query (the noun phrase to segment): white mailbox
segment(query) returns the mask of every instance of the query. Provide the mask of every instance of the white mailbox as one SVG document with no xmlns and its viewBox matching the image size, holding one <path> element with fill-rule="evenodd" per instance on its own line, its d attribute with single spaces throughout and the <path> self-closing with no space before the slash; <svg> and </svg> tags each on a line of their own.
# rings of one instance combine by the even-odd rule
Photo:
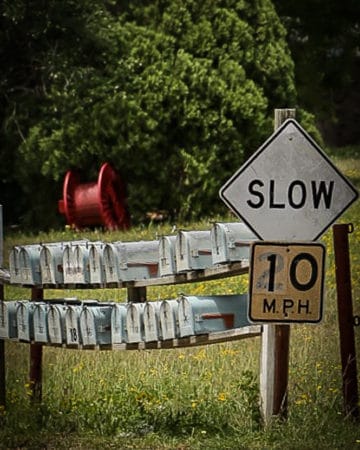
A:
<svg viewBox="0 0 360 450">
<path fill-rule="evenodd" d="M 176 237 L 176 256 L 177 272 L 204 269 L 212 266 L 211 242 L 210 239 L 210 231 L 179 231 Z"/>
<path fill-rule="evenodd" d="M 177 300 L 163 300 L 160 305 L 159 315 L 160 327 L 160 337 L 164 340 L 177 338 L 179 335 L 177 319 L 178 313 L 178 306 L 179 304 Z"/>
<path fill-rule="evenodd" d="M 20 253 L 20 246 L 16 246 L 11 249 L 9 257 L 10 284 L 21 284 L 21 280 L 20 261 L 19 257 Z"/>
<path fill-rule="evenodd" d="M 65 315 L 67 306 L 62 304 L 52 304 L 50 303 L 48 307 L 47 321 L 49 341 L 51 344 L 58 345 L 65 343 L 66 339 L 65 319 Z"/>
<path fill-rule="evenodd" d="M 258 239 L 255 235 L 244 223 L 238 222 L 232 223 L 215 223 L 211 230 L 211 240 L 213 264 L 228 263 L 228 262 L 249 260 L 249 250 L 251 242 L 252 242 Z"/>
<path fill-rule="evenodd" d="M 120 281 L 130 281 L 139 280 L 157 277 L 158 276 L 159 254 L 159 241 L 139 241 L 137 242 L 122 242 L 117 244 L 118 248 L 119 270 Z"/>
<path fill-rule="evenodd" d="M 103 259 L 105 276 L 105 280 L 107 285 L 117 284 L 120 278 L 119 269 L 119 259 L 118 255 L 119 249 L 116 243 L 110 243 L 105 245 L 103 253 Z"/>
<path fill-rule="evenodd" d="M 117 344 L 125 342 L 125 333 L 126 323 L 127 307 L 125 304 L 117 303 L 112 304 L 111 321 L 111 341 L 113 344 Z"/>
<path fill-rule="evenodd" d="M 47 321 L 47 317 L 48 305 L 45 303 L 39 302 L 34 303 L 33 316 L 34 337 L 34 341 L 40 343 L 47 343 L 49 339 L 48 338 Z"/>
<path fill-rule="evenodd" d="M 63 243 L 55 243 L 53 244 L 42 244 L 40 252 L 40 267 L 42 283 L 43 285 L 48 284 L 52 285 L 63 284 L 64 280 L 63 271 Z"/>
<path fill-rule="evenodd" d="M 111 343 L 111 306 L 106 304 L 102 305 L 98 303 L 97 305 L 92 305 L 84 306 L 80 314 L 80 328 L 82 339 L 83 346 L 107 345 Z"/>
<path fill-rule="evenodd" d="M 89 267 L 90 283 L 93 285 L 100 285 L 104 284 L 106 279 L 105 274 L 105 269 L 103 260 L 103 256 L 105 245 L 104 243 L 91 243 L 89 251 Z"/>
<path fill-rule="evenodd" d="M 127 339 L 127 343 L 137 343 L 143 341 L 143 319 L 144 303 L 129 303 L 127 307 L 126 321 Z"/>
<path fill-rule="evenodd" d="M 178 315 L 180 335 L 182 337 L 232 329 L 250 325 L 248 318 L 248 294 L 241 294 L 239 295 L 233 295 L 203 296 L 199 297 L 195 296 L 180 296 L 179 303 Z"/>
<path fill-rule="evenodd" d="M 33 286 L 34 285 L 41 285 L 40 257 L 41 245 L 34 245 L 20 246 L 19 258 L 20 266 L 20 280 L 21 284 Z"/>
<path fill-rule="evenodd" d="M 162 236 L 159 240 L 159 275 L 163 276 L 176 274 L 177 270 L 176 265 L 176 255 L 175 250 L 176 236 Z"/>
<path fill-rule="evenodd" d="M 16 302 L 12 301 L 0 301 L 0 339 L 13 339 L 17 338 L 17 331 L 16 308 Z"/>
<path fill-rule="evenodd" d="M 146 302 L 143 313 L 144 331 L 144 341 L 147 342 L 157 341 L 159 338 L 159 316 L 160 302 Z"/>
<path fill-rule="evenodd" d="M 64 281 L 65 284 L 88 284 L 90 279 L 89 272 L 88 258 L 89 250 L 89 245 L 90 245 L 88 241 L 75 241 L 64 244 L 63 259 Z"/>
<path fill-rule="evenodd" d="M 18 333 L 18 340 L 28 342 L 32 341 L 34 337 L 33 334 L 33 315 L 34 303 L 24 300 L 22 301 L 18 301 L 16 307 L 16 317 Z"/>
<path fill-rule="evenodd" d="M 67 305 L 65 315 L 65 328 L 66 336 L 65 341 L 68 346 L 78 346 L 81 344 L 80 325 L 79 321 L 82 308 L 82 305 Z"/>
</svg>

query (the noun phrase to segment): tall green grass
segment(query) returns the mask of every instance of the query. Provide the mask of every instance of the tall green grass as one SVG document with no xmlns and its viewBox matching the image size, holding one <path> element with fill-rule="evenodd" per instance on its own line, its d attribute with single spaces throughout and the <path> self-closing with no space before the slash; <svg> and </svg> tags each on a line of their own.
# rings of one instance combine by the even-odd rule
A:
<svg viewBox="0 0 360 450">
<path fill-rule="evenodd" d="M 29 345 L 6 342 L 7 409 L 0 409 L 0 448 L 91 448 L 227 449 L 345 449 L 360 448 L 360 426 L 343 414 L 342 384 L 337 316 L 336 295 L 332 234 L 330 229 L 322 238 L 327 248 L 326 292 L 324 320 L 318 325 L 291 325 L 288 417 L 286 421 L 275 420 L 267 428 L 263 426 L 259 412 L 259 372 L 260 338 L 188 349 L 133 351 L 82 351 L 44 347 L 43 364 L 43 403 L 35 406 L 29 401 L 31 390 L 28 382 L 29 360 Z M 70 230 L 30 236 L 19 234 L 6 236 L 6 253 L 13 244 L 76 239 L 85 235 L 90 239 L 114 240 L 119 239 L 133 240 L 152 239 L 161 234 L 168 234 L 174 224 L 156 226 L 151 224 L 125 233 L 76 233 Z M 184 285 L 152 288 L 148 290 L 148 299 L 173 298 L 181 292 L 192 294 L 226 294 L 247 291 L 247 275 L 222 280 Z M 353 223 L 356 229 L 350 236 L 354 308 L 354 314 L 360 315 L 359 297 L 360 263 L 360 202 L 356 202 L 343 216 L 340 221 Z M 105 290 L 45 291 L 45 297 L 71 296 L 126 301 L 126 290 L 104 289 Z M 359 160 L 355 159 L 351 164 L 345 160 L 337 161 L 343 172 L 358 184 Z M 6 299 L 29 298 L 29 290 L 5 286 Z M 209 228 L 209 222 L 205 221 L 198 224 L 187 224 L 188 229 Z M 359 329 L 355 329 L 358 349 Z"/>
</svg>

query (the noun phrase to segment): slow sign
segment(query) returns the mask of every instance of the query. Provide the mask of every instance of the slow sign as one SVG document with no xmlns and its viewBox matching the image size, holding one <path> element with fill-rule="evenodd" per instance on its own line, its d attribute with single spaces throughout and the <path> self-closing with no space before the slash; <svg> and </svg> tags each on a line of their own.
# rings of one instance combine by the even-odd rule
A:
<svg viewBox="0 0 360 450">
<path fill-rule="evenodd" d="M 327 156 L 294 119 L 288 119 L 224 185 L 220 190 L 220 197 L 254 232 L 260 239 L 269 240 L 294 241 L 298 240 L 311 241 L 317 240 L 345 209 L 357 199 L 358 193 L 348 180 L 340 173 Z"/>
<path fill-rule="evenodd" d="M 254 322 L 280 322 L 289 323 L 293 322 L 316 323 L 322 320 L 323 299 L 325 247 L 320 243 L 285 243 L 257 242 L 252 245 L 251 252 L 249 303 L 249 319 Z"/>
</svg>

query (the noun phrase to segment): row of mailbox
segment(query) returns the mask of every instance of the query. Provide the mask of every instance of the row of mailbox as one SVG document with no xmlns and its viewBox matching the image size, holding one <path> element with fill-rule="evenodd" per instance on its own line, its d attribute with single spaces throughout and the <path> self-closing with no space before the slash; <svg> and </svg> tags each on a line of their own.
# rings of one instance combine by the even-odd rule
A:
<svg viewBox="0 0 360 450">
<path fill-rule="evenodd" d="M 211 296 L 181 296 L 177 299 L 140 303 L 106 303 L 94 301 L 55 300 L 38 302 L 24 300 L 18 301 L 0 301 L 0 339 L 10 339 L 22 342 L 34 342 L 52 345 L 79 346 L 96 346 L 126 343 L 135 343 L 174 339 L 243 327 L 249 325 L 247 314 L 248 308 L 248 294 L 239 295 Z"/>
<path fill-rule="evenodd" d="M 120 282 L 133 281 L 172 275 L 186 271 L 205 269 L 218 264 L 249 260 L 249 244 L 257 238 L 245 224 L 238 222 L 232 223 L 214 223 L 211 230 L 199 231 L 179 231 L 175 236 L 162 236 L 159 240 L 149 241 L 104 243 L 105 242 L 77 241 L 19 246 L 13 247 L 10 253 L 10 283 L 33 286 L 77 284 L 112 285 Z"/>
</svg>

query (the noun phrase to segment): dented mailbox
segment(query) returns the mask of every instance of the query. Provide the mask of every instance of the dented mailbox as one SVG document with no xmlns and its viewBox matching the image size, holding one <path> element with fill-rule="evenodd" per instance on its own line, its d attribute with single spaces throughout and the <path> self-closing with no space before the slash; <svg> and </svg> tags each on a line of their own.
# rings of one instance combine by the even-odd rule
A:
<svg viewBox="0 0 360 450">
<path fill-rule="evenodd" d="M 179 325 L 179 333 L 181 337 L 224 331 L 229 329 L 238 328 L 250 325 L 247 315 L 248 307 L 248 294 L 239 294 L 241 295 L 207 296 L 180 296 L 179 301 L 178 317 Z"/>
<path fill-rule="evenodd" d="M 238 222 L 232 223 L 214 223 L 210 233 L 211 239 L 213 264 L 226 263 L 236 261 L 243 261 L 249 259 L 249 253 L 250 243 L 258 239 L 256 236 L 244 223 Z"/>
<path fill-rule="evenodd" d="M 212 266 L 211 244 L 210 237 L 210 230 L 206 231 L 179 231 L 176 237 L 176 256 L 177 272 L 204 269 Z"/>
</svg>

